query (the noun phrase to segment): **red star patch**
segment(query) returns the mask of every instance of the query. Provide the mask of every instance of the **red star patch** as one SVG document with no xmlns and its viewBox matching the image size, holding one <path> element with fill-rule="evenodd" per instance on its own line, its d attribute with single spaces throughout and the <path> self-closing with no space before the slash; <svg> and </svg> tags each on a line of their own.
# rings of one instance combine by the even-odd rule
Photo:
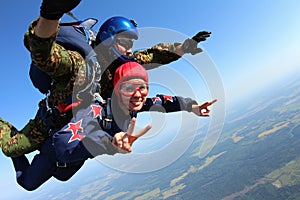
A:
<svg viewBox="0 0 300 200">
<path fill-rule="evenodd" d="M 158 101 L 161 101 L 161 98 L 159 97 L 154 97 L 153 96 L 152 101 L 154 104 Z"/>
<path fill-rule="evenodd" d="M 70 123 L 68 124 L 68 128 L 65 129 L 65 131 L 71 131 L 72 135 L 68 142 L 69 143 L 75 140 L 82 140 L 84 136 L 77 133 L 78 131 L 83 132 L 83 128 L 81 127 L 82 121 L 81 119 L 80 121 L 79 121 L 75 123 Z"/>
<path fill-rule="evenodd" d="M 164 103 L 166 103 L 168 101 L 173 102 L 173 100 L 172 96 L 164 95 L 163 94 L 164 99 Z"/>
<path fill-rule="evenodd" d="M 100 117 L 101 120 L 102 118 L 101 112 L 103 108 L 99 105 L 91 105 L 92 109 L 92 110 L 88 113 L 93 112 L 93 117 L 95 118 Z"/>
</svg>

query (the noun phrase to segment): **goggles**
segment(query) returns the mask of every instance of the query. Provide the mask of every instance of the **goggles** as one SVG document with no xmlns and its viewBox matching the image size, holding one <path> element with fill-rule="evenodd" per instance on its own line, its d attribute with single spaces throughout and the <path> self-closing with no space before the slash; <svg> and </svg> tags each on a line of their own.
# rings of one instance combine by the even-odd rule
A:
<svg viewBox="0 0 300 200">
<path fill-rule="evenodd" d="M 134 39 L 124 38 L 117 38 L 116 41 L 116 43 L 123 47 L 127 49 L 131 49 L 133 47 Z"/>
<path fill-rule="evenodd" d="M 129 82 L 123 82 L 120 86 L 120 91 L 124 96 L 128 96 L 132 97 L 130 96 L 134 95 L 138 90 L 143 96 L 147 96 L 148 92 L 148 85 L 147 83 L 137 82 L 132 82 L 127 81 Z"/>
</svg>

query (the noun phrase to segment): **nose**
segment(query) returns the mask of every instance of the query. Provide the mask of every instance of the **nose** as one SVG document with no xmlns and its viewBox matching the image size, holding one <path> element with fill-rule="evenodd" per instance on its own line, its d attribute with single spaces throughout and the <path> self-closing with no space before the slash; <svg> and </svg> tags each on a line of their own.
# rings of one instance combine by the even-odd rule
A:
<svg viewBox="0 0 300 200">
<path fill-rule="evenodd" d="M 126 49 L 126 54 L 127 56 L 131 56 L 132 54 L 132 48 L 128 48 L 130 49 Z"/>
<path fill-rule="evenodd" d="M 142 97 L 142 94 L 140 89 L 138 88 L 134 91 L 133 96 L 134 97 Z"/>
</svg>

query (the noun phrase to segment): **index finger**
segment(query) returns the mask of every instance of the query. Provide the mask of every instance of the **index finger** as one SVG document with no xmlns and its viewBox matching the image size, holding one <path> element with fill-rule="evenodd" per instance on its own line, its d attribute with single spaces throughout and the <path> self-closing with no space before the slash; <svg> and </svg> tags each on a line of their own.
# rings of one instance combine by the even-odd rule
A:
<svg viewBox="0 0 300 200">
<path fill-rule="evenodd" d="M 209 105 L 211 105 L 215 103 L 216 101 L 217 103 L 217 99 L 213 99 L 215 100 L 211 101 Z"/>
<path fill-rule="evenodd" d="M 209 102 L 207 102 L 206 101 L 205 106 L 209 106 L 215 103 L 216 101 L 217 103 L 217 99 L 215 99 Z"/>
</svg>

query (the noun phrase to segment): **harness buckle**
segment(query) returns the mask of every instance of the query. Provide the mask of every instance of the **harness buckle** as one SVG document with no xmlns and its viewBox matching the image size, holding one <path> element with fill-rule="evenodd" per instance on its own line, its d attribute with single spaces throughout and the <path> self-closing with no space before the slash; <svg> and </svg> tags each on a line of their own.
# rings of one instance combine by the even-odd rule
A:
<svg viewBox="0 0 300 200">
<path fill-rule="evenodd" d="M 67 163 L 57 162 L 56 161 L 56 166 L 59 168 L 66 168 L 67 167 Z"/>
<path fill-rule="evenodd" d="M 111 129 L 111 125 L 113 120 L 108 118 L 105 118 L 103 122 L 104 127 L 106 130 L 110 130 Z"/>
<path fill-rule="evenodd" d="M 107 122 L 112 122 L 114 120 L 107 118 L 103 119 Z"/>
</svg>

